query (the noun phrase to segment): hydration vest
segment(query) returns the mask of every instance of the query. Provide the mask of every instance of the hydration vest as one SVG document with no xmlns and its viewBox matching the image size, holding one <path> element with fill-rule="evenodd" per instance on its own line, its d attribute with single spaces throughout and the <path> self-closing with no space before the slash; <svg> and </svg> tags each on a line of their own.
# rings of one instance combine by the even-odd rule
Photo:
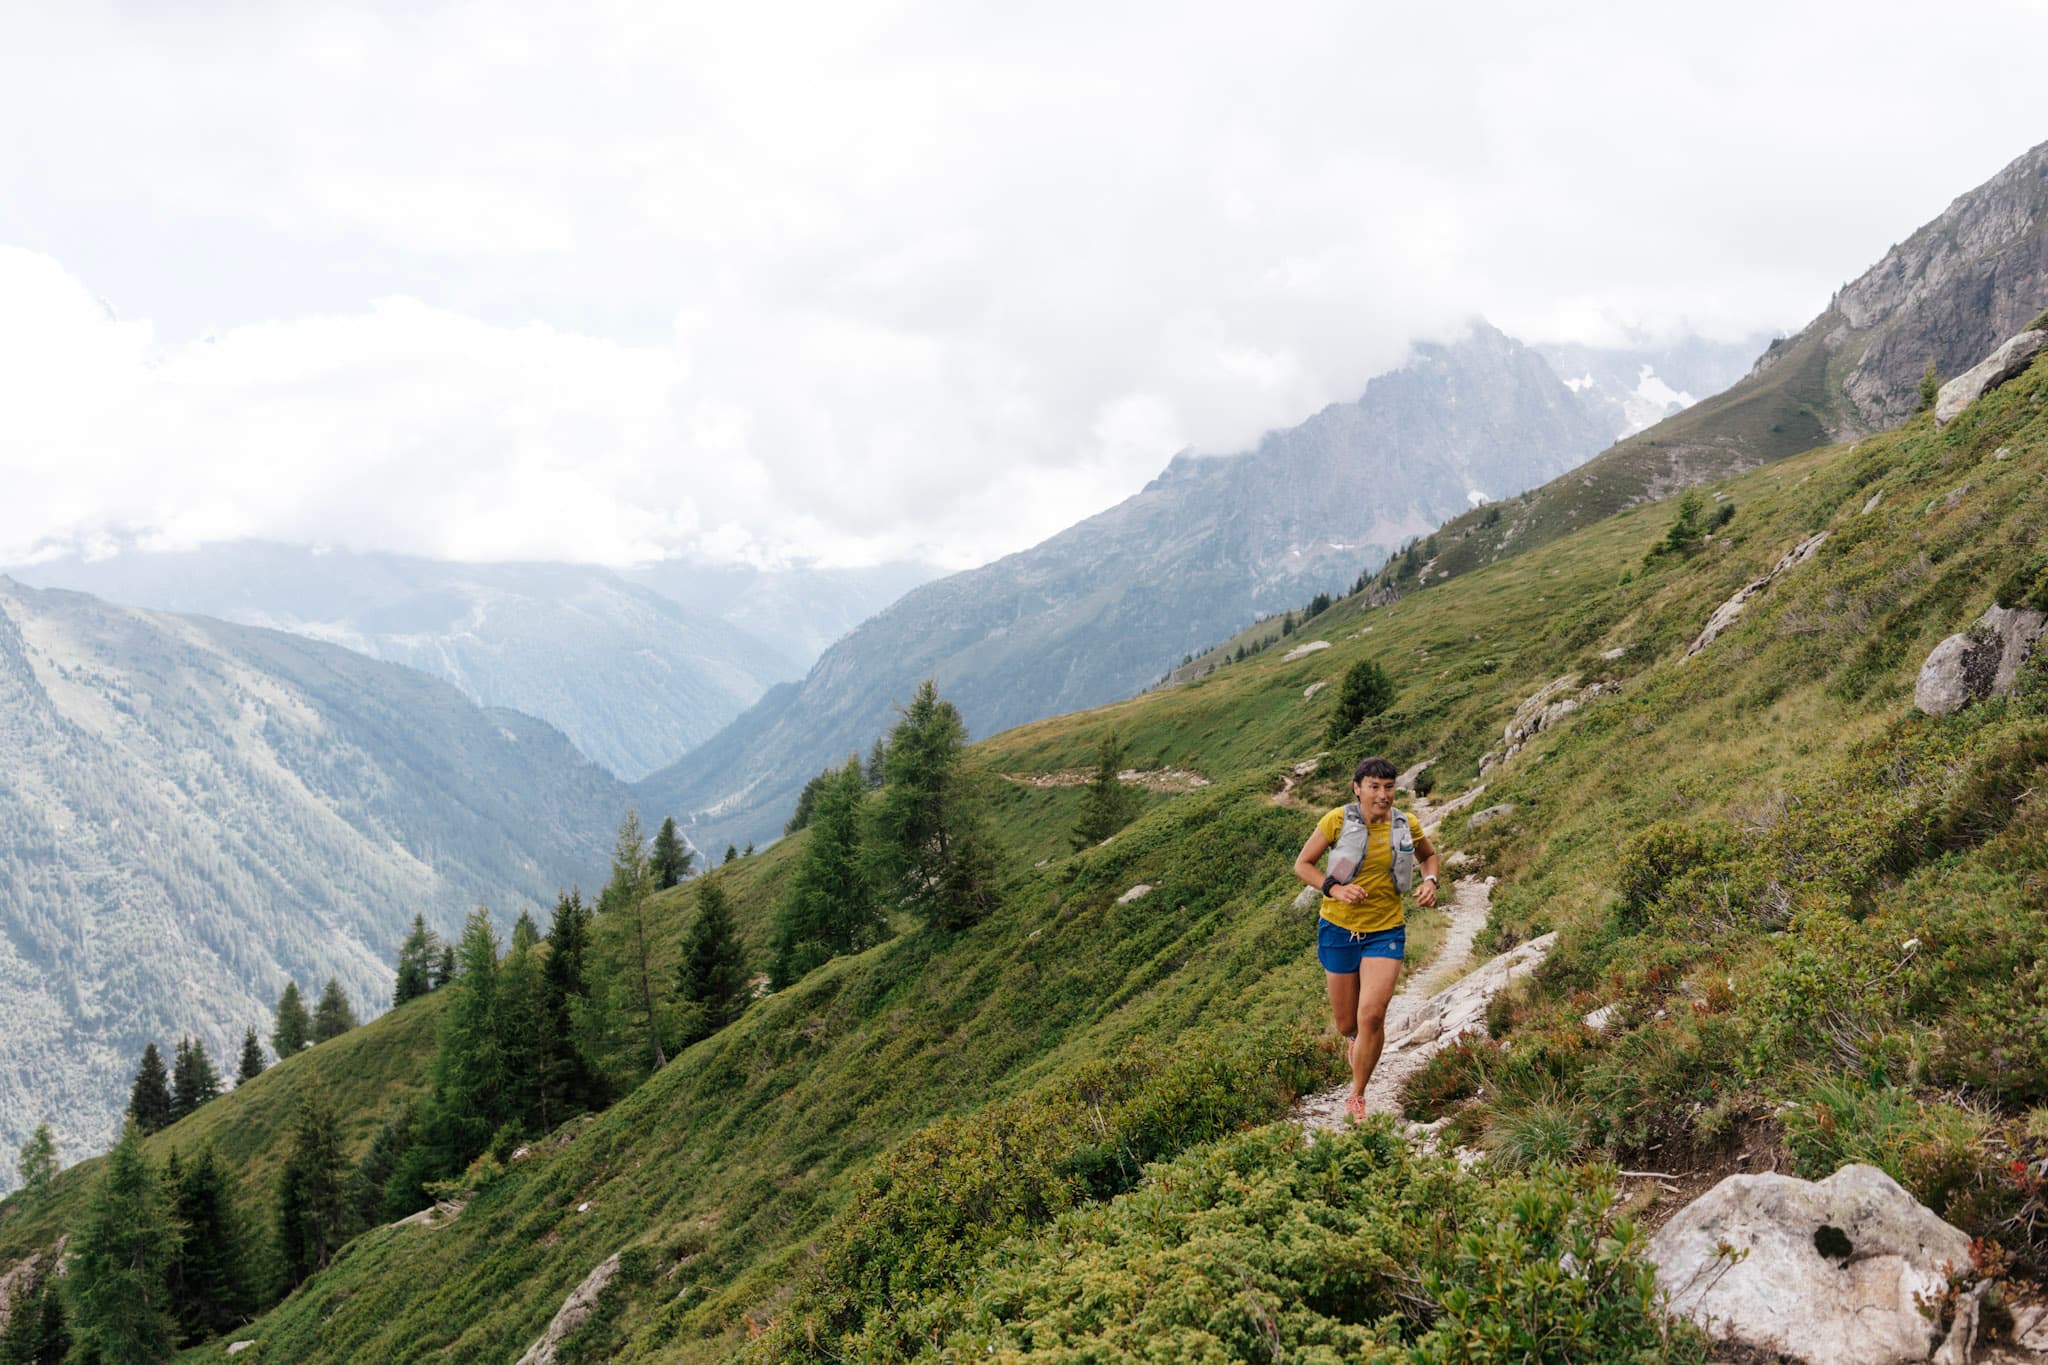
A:
<svg viewBox="0 0 2048 1365">
<path fill-rule="evenodd" d="M 1327 865 L 1330 873 L 1340 885 L 1353 881 L 1367 853 L 1370 828 L 1357 802 L 1344 806 L 1344 822 L 1338 838 L 1332 847 Z M 1411 889 L 1414 877 L 1415 857 L 1412 827 L 1405 812 L 1393 808 L 1389 814 L 1390 840 L 1392 855 L 1390 872 L 1396 891 L 1404 895 Z"/>
</svg>

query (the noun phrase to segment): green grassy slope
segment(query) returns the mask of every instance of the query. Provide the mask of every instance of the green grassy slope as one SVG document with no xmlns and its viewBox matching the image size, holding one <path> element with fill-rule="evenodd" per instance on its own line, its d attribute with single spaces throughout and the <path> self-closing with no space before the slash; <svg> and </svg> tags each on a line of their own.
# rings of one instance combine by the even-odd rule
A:
<svg viewBox="0 0 2048 1365">
<path fill-rule="evenodd" d="M 1216 1137 L 1278 1115 L 1292 1092 L 1332 1073 L 1335 1053 L 1315 1045 L 1322 989 L 1287 863 L 1356 751 L 1439 760 L 1444 791 L 1472 781 L 1519 700 L 1568 671 L 1621 684 L 1490 774 L 1485 799 L 1515 808 L 1480 829 L 1453 818 L 1446 839 L 1501 876 L 1491 941 L 1562 929 L 1555 965 L 1497 1018 L 1516 1046 L 1464 1049 L 1438 1070 L 1443 1105 L 1486 1076 L 1488 1099 L 1459 1110 L 1462 1130 L 1509 1162 L 1533 1150 L 1704 1162 L 1731 1133 L 1784 1144 L 1802 1170 L 1854 1156 L 1881 1161 L 1973 1231 L 2015 1214 L 1995 1171 L 2027 1147 L 2036 1063 L 1996 1020 L 2028 1015 L 2006 992 L 2037 956 L 2048 822 L 2028 797 L 2048 730 L 2040 701 L 1994 704 L 1937 724 L 1908 715 L 1913 674 L 1931 645 L 1975 617 L 2000 583 L 2031 572 L 2048 517 L 2048 363 L 1935 434 L 1930 423 L 1775 463 L 1724 484 L 1739 512 L 1697 556 L 1643 564 L 1671 509 L 1640 507 L 1381 609 L 1341 602 L 1286 644 L 1330 643 L 1293 662 L 1274 648 L 1184 686 L 1002 734 L 972 750 L 1012 864 L 1003 913 L 953 937 L 913 932 L 820 970 L 683 1055 L 610 1113 L 574 1124 L 489 1182 L 450 1226 L 375 1230 L 248 1331 L 266 1360 L 511 1359 L 538 1334 L 570 1288 L 614 1252 L 624 1269 L 565 1359 L 714 1360 L 735 1354 L 802 1355 L 852 1329 L 877 1359 L 930 1339 L 1000 1355 L 1031 1339 L 1117 1356 L 1101 1322 L 1045 1320 L 1077 1262 L 1104 1238 L 1150 1237 L 1143 1273 L 1104 1259 L 1090 1283 L 1171 1334 L 1209 1300 L 1168 1290 L 1200 1272 L 1233 1285 L 1243 1237 L 1192 1245 L 1163 1235 L 1187 1180 L 1240 1200 L 1218 1217 L 1259 1223 L 1251 1188 L 1330 1179 L 1279 1136 Z M 1191 769 L 1211 785 L 1150 799 L 1139 822 L 1104 847 L 1067 851 L 1077 791 L 1008 780 L 1086 767 L 1109 728 L 1126 737 L 1134 767 Z M 1283 806 L 1271 799 L 1292 766 L 1316 753 L 1337 689 L 1303 692 L 1370 656 L 1392 673 L 1400 694 Z M 1245 1289 L 1299 1298 L 1287 1341 L 1353 1343 L 1380 1273 L 1361 1263 L 1358 1295 L 1313 1292 L 1271 1261 L 1244 1265 Z M 1830 538 L 1697 659 L 1678 658 L 1713 608 L 1807 534 Z M 757 949 L 801 836 L 719 872 Z M 1479 1226 L 1509 1187 L 1484 1174 L 1454 1197 Z M 1422 1341 L 1420 1310 L 1398 1296 L 1378 1341 Z M 1577 1016 L 1609 1002 L 1618 1023 L 1596 1035 Z M 671 954 L 689 909 L 682 889 L 661 950 Z M 1139 1178 L 1152 1159 L 1177 1159 L 1183 1177 Z"/>
</svg>

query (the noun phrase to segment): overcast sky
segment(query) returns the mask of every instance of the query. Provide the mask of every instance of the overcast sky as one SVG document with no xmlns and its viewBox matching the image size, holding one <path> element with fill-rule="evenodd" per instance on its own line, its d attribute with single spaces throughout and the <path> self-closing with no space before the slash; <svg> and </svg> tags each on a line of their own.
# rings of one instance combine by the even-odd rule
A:
<svg viewBox="0 0 2048 1365">
<path fill-rule="evenodd" d="M 1896 241 L 2041 139 L 2048 7 L 2032 3 L 1601 5 L 689 3 L 119 4 L 0 3 L 0 563 L 122 535 L 176 546 L 247 535 L 455 557 L 634 561 L 679 554 L 856 564 L 916 555 L 958 568 L 1025 546 L 1136 490 L 1180 447 L 1225 452 L 1359 390 L 1407 349 L 1480 313 L 1523 339 L 1617 340 L 1632 329 L 1727 336 L 1799 326 Z"/>
</svg>

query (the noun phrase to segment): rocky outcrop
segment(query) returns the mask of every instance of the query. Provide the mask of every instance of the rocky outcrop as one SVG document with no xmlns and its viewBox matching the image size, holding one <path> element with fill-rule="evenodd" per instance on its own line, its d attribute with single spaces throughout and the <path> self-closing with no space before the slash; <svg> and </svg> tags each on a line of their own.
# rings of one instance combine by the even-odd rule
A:
<svg viewBox="0 0 2048 1365">
<path fill-rule="evenodd" d="M 1934 411 L 1937 426 L 1945 426 L 1978 398 L 2023 372 L 2048 341 L 2048 331 L 2029 330 L 2012 337 L 1983 361 L 1940 387 Z"/>
<path fill-rule="evenodd" d="M 620 1256 L 615 1253 L 599 1265 L 571 1292 L 544 1332 L 517 1361 L 516 1365 L 556 1365 L 558 1351 L 562 1342 L 587 1320 L 596 1307 L 602 1292 L 620 1270 Z"/>
<path fill-rule="evenodd" d="M 1689 646 L 1684 657 L 1689 659 L 1702 651 L 1739 619 L 1751 601 L 1770 588 L 1780 576 L 1812 558 L 1827 537 L 1828 532 L 1819 532 L 1807 538 L 1785 553 L 1769 573 L 1747 584 L 1715 610 L 1693 642 Z"/>
<path fill-rule="evenodd" d="M 1619 693 L 1621 684 L 1610 681 L 1596 682 L 1574 692 L 1578 679 L 1578 674 L 1567 674 L 1551 681 L 1522 702 L 1504 728 L 1503 748 L 1481 757 L 1480 772 L 1482 776 L 1516 756 L 1534 737 L 1601 696 Z"/>
<path fill-rule="evenodd" d="M 1967 631 L 1947 637 L 1929 654 L 1916 679 L 1914 699 L 1917 708 L 1930 715 L 1948 715 L 1974 702 L 2011 692 L 2021 669 L 2032 656 L 2048 624 L 2048 612 L 1993 605 Z"/>
<path fill-rule="evenodd" d="M 1939 1341 L 1938 1326 L 1920 1311 L 1919 1301 L 1936 1299 L 1947 1286 L 1947 1271 L 1969 1268 L 1970 1238 L 1926 1209 L 1884 1172 L 1868 1165 L 1848 1165 L 1819 1183 L 1776 1174 L 1730 1176 L 1677 1214 L 1651 1241 L 1648 1254 L 1672 1312 L 1690 1319 L 1715 1336 L 1818 1365 L 1892 1365 L 1927 1361 Z"/>
</svg>

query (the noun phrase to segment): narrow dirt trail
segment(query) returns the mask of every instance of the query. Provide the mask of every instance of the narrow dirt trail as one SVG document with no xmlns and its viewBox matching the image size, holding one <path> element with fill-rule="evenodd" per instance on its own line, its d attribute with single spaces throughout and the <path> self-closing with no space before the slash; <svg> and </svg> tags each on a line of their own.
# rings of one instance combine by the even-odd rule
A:
<svg viewBox="0 0 2048 1365">
<path fill-rule="evenodd" d="M 1423 1006 L 1435 993 L 1466 975 L 1472 946 L 1488 915 L 1491 889 L 1486 880 L 1472 876 L 1455 883 L 1449 906 L 1446 934 L 1434 964 L 1424 972 L 1410 977 L 1396 992 L 1389 1005 L 1387 1017 L 1387 1045 L 1366 1090 L 1368 1112 L 1397 1112 L 1401 1084 L 1435 1051 L 1418 1040 L 1413 1047 L 1406 1045 L 1426 1014 L 1432 1013 Z M 1309 1129 L 1340 1129 L 1346 1121 L 1345 1102 L 1350 1088 L 1347 1082 L 1298 1102 L 1295 1118 Z"/>
</svg>

